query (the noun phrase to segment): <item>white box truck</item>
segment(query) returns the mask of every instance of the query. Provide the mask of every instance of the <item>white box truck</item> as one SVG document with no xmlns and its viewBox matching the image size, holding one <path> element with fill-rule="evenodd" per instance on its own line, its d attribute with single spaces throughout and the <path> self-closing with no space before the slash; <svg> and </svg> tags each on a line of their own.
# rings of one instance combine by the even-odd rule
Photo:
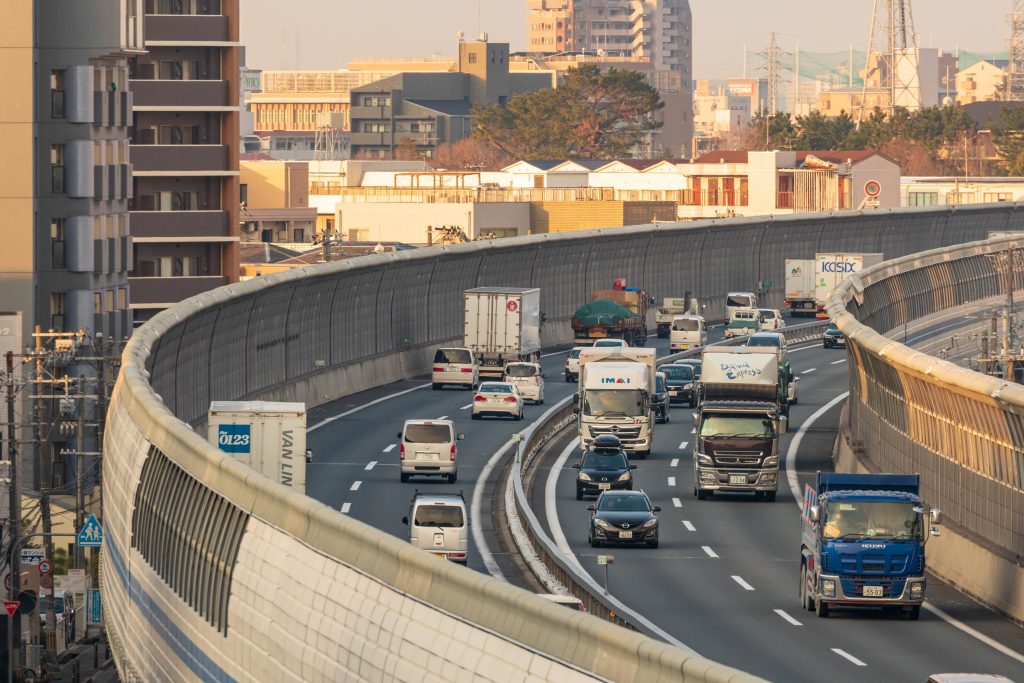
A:
<svg viewBox="0 0 1024 683">
<path fill-rule="evenodd" d="M 624 449 L 637 457 L 645 457 L 650 453 L 653 442 L 653 417 L 650 403 L 654 390 L 656 363 L 656 349 L 623 347 L 617 348 L 605 347 L 582 350 L 579 357 L 580 367 L 578 391 L 573 409 L 578 415 L 578 429 L 581 445 L 586 449 L 597 435 L 613 434 L 619 438 Z"/>
<path fill-rule="evenodd" d="M 513 288 L 481 287 L 464 291 L 464 347 L 473 350 L 479 366 L 480 378 L 500 379 L 508 362 L 521 361 L 538 362 L 540 355 L 540 290 L 536 288 Z"/>
<path fill-rule="evenodd" d="M 304 403 L 249 401 L 215 401 L 210 404 L 208 419 L 208 439 L 222 451 L 242 462 L 266 477 L 304 494 L 306 483 L 306 410 Z"/>
<path fill-rule="evenodd" d="M 804 316 L 815 317 L 817 312 L 815 296 L 815 259 L 785 259 L 785 299 L 784 304 L 787 311 L 794 316 Z"/>
<path fill-rule="evenodd" d="M 828 317 L 824 309 L 827 296 L 832 289 L 853 274 L 881 262 L 884 254 L 878 253 L 848 253 L 828 252 L 816 254 L 815 265 L 815 300 L 817 312 L 815 317 L 823 319 Z"/>
</svg>

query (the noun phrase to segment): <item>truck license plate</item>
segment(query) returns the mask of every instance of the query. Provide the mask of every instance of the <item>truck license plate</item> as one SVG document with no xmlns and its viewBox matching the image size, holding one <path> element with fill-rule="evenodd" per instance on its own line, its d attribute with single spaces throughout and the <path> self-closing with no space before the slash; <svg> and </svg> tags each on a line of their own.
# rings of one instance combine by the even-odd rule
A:
<svg viewBox="0 0 1024 683">
<path fill-rule="evenodd" d="M 670 390 L 669 393 L 670 396 L 676 396 L 678 395 L 678 391 L 674 391 Z"/>
<path fill-rule="evenodd" d="M 744 485 L 747 484 L 747 475 L 729 475 L 729 483 L 732 484 Z"/>
<path fill-rule="evenodd" d="M 883 586 L 863 586 L 863 597 L 883 597 Z"/>
<path fill-rule="evenodd" d="M 619 538 L 622 539 L 631 539 L 634 532 L 630 531 L 621 531 L 619 534 Z"/>
<path fill-rule="evenodd" d="M 610 490 L 612 484 L 608 483 L 599 483 L 598 486 L 599 490 Z"/>
</svg>

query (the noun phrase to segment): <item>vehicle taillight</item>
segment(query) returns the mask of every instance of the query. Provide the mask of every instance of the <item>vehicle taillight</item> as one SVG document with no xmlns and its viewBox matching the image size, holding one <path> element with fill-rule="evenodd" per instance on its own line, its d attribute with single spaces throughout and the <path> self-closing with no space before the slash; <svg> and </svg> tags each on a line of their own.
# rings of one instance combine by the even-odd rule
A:
<svg viewBox="0 0 1024 683">
<path fill-rule="evenodd" d="M 518 399 L 515 397 L 511 396 L 506 398 L 503 400 L 507 403 L 516 403 Z"/>
<path fill-rule="evenodd" d="M 790 301 L 786 300 L 788 301 L 784 301 L 784 305 L 787 306 L 787 307 L 792 305 Z"/>
<path fill-rule="evenodd" d="M 461 371 L 463 373 L 472 373 L 474 369 L 470 368 L 462 368 Z"/>
<path fill-rule="evenodd" d="M 477 395 L 474 399 L 474 401 L 479 402 L 484 402 L 487 400 L 485 396 Z"/>
<path fill-rule="evenodd" d="M 405 450 L 404 444 L 400 445 L 400 460 L 404 460 Z"/>
<path fill-rule="evenodd" d="M 433 372 L 443 372 L 445 368 L 441 367 L 433 367 Z"/>
<path fill-rule="evenodd" d="M 454 462 L 456 457 L 456 446 L 453 444 L 450 449 L 450 460 Z"/>
</svg>

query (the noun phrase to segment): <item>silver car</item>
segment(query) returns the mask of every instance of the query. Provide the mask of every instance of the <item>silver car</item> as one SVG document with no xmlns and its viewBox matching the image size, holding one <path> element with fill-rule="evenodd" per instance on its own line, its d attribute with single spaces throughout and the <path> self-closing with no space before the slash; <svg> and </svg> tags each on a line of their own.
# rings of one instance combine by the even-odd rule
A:
<svg viewBox="0 0 1024 683">
<path fill-rule="evenodd" d="M 472 420 L 480 420 L 484 415 L 510 417 L 515 420 L 522 420 L 525 402 L 514 384 L 507 382 L 482 382 L 474 398 L 472 406 Z"/>
</svg>

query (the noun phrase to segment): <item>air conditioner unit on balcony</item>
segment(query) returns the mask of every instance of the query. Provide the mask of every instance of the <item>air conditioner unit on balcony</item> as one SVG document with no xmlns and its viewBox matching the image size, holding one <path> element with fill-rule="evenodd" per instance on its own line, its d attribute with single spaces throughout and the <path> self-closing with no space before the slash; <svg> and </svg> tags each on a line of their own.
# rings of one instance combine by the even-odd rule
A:
<svg viewBox="0 0 1024 683">
<path fill-rule="evenodd" d="M 243 222 L 241 227 L 244 232 L 248 232 L 250 233 L 258 231 L 258 223 L 254 222 Z"/>
</svg>

